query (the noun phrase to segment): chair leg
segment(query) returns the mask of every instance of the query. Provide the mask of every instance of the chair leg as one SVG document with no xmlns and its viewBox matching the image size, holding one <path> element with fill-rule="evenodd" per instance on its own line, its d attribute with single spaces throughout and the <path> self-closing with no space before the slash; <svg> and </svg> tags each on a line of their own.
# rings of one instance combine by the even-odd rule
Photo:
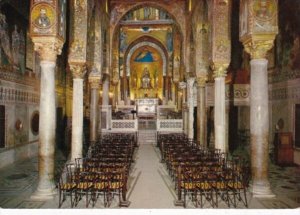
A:
<svg viewBox="0 0 300 215">
<path fill-rule="evenodd" d="M 203 197 L 201 191 L 200 192 L 200 207 L 203 208 Z"/>
<path fill-rule="evenodd" d="M 194 191 L 194 197 L 195 199 L 194 200 L 196 204 L 196 208 L 198 208 L 198 202 L 197 195 L 197 191 Z"/>
<path fill-rule="evenodd" d="M 88 192 L 87 190 L 85 194 L 86 196 L 86 208 L 88 208 Z"/>
<path fill-rule="evenodd" d="M 96 202 L 96 193 L 94 192 L 92 192 L 91 197 L 92 203 L 92 207 L 94 207 Z"/>
<path fill-rule="evenodd" d="M 245 205 L 248 209 L 247 196 L 246 189 L 244 187 L 244 193 L 245 201 Z"/>
<path fill-rule="evenodd" d="M 236 190 L 233 191 L 234 195 L 234 208 L 238 207 L 237 206 L 236 199 L 237 198 L 236 195 L 237 195 Z"/>
<path fill-rule="evenodd" d="M 73 195 L 71 190 L 70 193 L 70 198 L 71 204 L 71 208 L 73 208 L 73 199 L 72 201 Z"/>
<path fill-rule="evenodd" d="M 107 207 L 107 199 L 108 191 L 105 191 L 103 196 L 104 206 L 105 207 Z"/>
<path fill-rule="evenodd" d="M 230 202 L 229 198 L 229 194 L 227 189 L 226 191 L 226 199 L 227 205 L 230 209 L 230 203 L 229 200 Z"/>
<path fill-rule="evenodd" d="M 61 198 L 61 189 L 59 189 L 59 207 L 60 209 L 62 205 Z"/>
<path fill-rule="evenodd" d="M 212 204 L 216 206 L 217 209 L 218 207 L 218 193 L 219 192 L 215 191 L 215 195 L 216 199 L 215 203 L 216 204 Z M 213 203 L 213 201 L 211 202 Z M 214 207 L 215 206 L 213 206 L 213 207 Z"/>
</svg>

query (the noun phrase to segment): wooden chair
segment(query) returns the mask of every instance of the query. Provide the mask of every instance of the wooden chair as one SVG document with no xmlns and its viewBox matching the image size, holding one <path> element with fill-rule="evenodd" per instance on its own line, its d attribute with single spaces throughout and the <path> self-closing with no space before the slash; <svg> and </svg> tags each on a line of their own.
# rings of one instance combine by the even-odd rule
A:
<svg viewBox="0 0 300 215">
<path fill-rule="evenodd" d="M 231 180 L 228 184 L 228 186 L 233 195 L 233 204 L 236 209 L 237 206 L 237 200 L 243 203 L 245 207 L 248 207 L 247 196 L 248 179 L 247 172 L 243 172 L 242 170 L 243 170 L 241 167 L 241 171 L 233 171 L 233 176 L 234 174 L 233 180 Z"/>
<path fill-rule="evenodd" d="M 61 176 L 58 184 L 59 200 L 59 207 L 60 209 L 63 203 L 66 199 L 66 196 L 70 196 L 71 206 L 72 209 L 73 207 L 73 196 L 74 190 L 76 186 L 76 184 L 72 179 L 72 175 L 69 175 L 68 172 L 61 174 Z"/>
<path fill-rule="evenodd" d="M 89 203 L 92 198 L 92 195 L 93 183 L 95 179 L 95 175 L 90 172 L 80 172 L 78 177 L 76 178 L 75 197 L 75 206 L 77 206 L 79 201 L 80 201 L 85 194 L 86 197 L 86 207 L 88 207 Z"/>
</svg>

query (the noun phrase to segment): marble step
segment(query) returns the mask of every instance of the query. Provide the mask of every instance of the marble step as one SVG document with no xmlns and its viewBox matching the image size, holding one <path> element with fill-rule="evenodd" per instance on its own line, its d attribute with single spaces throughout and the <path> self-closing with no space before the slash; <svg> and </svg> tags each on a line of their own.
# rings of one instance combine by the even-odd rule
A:
<svg viewBox="0 0 300 215">
<path fill-rule="evenodd" d="M 147 144 L 156 143 L 156 131 L 139 131 L 138 134 L 138 140 L 139 144 Z"/>
</svg>

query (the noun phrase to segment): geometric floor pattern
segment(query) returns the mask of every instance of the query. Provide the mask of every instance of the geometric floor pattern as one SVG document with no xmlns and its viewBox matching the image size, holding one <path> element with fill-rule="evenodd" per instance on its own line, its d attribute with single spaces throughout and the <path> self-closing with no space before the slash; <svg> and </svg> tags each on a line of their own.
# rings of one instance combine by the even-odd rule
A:
<svg viewBox="0 0 300 215">
<path fill-rule="evenodd" d="M 173 202 L 176 198 L 176 194 L 174 188 L 174 184 L 168 174 L 164 165 L 160 161 L 160 154 L 158 148 L 151 144 L 140 145 L 135 154 L 135 160 L 128 181 L 128 187 L 127 198 L 131 203 L 129 208 L 153 209 L 155 208 L 161 209 L 163 208 L 170 209 L 183 208 L 174 206 Z M 33 201 L 29 198 L 36 188 L 38 173 L 38 167 L 37 158 L 33 158 L 25 161 L 19 162 L 1 169 L 0 170 L 0 208 L 25 208 L 29 209 L 40 208 L 46 208 L 53 209 L 58 207 L 58 199 L 57 195 L 52 201 Z M 269 172 L 269 178 L 272 190 L 277 197 L 273 199 L 259 199 L 253 198 L 249 192 L 247 196 L 249 204 L 249 208 L 262 209 L 275 209 L 300 208 L 300 167 L 295 166 L 291 167 L 281 167 L 270 163 Z M 56 156 L 56 169 L 55 178 L 57 179 L 60 173 L 62 166 L 66 162 L 66 158 L 58 152 Z M 95 208 L 103 208 L 103 203 L 99 200 L 96 204 Z M 70 204 L 67 200 L 61 208 L 69 208 Z M 119 208 L 116 200 L 109 208 Z M 80 201 L 77 208 L 84 208 L 84 201 Z M 186 208 L 195 208 L 189 201 Z M 219 208 L 227 208 L 225 204 L 221 204 Z M 205 205 L 204 208 L 210 208 L 210 205 Z M 245 208 L 241 204 L 238 208 Z"/>
</svg>

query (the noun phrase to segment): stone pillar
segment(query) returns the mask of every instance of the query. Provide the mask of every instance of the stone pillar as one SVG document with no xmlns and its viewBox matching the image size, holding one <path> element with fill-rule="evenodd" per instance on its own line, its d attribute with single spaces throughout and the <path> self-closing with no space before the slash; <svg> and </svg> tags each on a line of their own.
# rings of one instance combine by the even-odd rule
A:
<svg viewBox="0 0 300 215">
<path fill-rule="evenodd" d="M 251 144 L 251 159 L 252 181 L 252 191 L 254 197 L 274 197 L 274 196 L 270 188 L 270 184 L 268 178 L 269 138 L 269 108 L 268 104 L 269 100 L 268 93 L 268 76 L 267 67 L 268 61 L 265 59 L 252 59 L 250 63 L 251 65 L 251 80 L 250 84 L 251 88 L 250 107 L 250 122 Z"/>
<path fill-rule="evenodd" d="M 118 84 L 118 89 L 117 87 L 118 91 L 118 105 L 121 104 L 122 99 L 121 98 L 121 83 L 120 82 L 122 81 L 119 81 Z"/>
<path fill-rule="evenodd" d="M 31 197 L 31 199 L 38 200 L 44 200 L 53 199 L 55 194 L 56 194 L 54 180 L 54 174 L 55 156 L 54 158 L 55 150 L 55 137 L 56 123 L 55 80 L 55 72 L 56 60 L 57 54 L 60 54 L 63 43 L 58 41 L 51 43 L 40 43 L 33 41 L 35 50 L 39 53 L 41 61 L 40 62 L 41 71 L 40 92 L 40 107 L 39 130 L 39 138 L 38 171 L 38 185 L 36 190 Z"/>
<path fill-rule="evenodd" d="M 187 110 L 186 95 L 186 87 L 187 87 L 185 82 L 182 82 L 180 86 L 181 91 L 182 89 L 181 101 L 181 105 L 180 103 L 182 112 L 183 126 L 183 130 L 184 134 L 188 135 L 188 128 L 187 124 L 188 118 L 187 120 L 188 116 Z"/>
<path fill-rule="evenodd" d="M 90 102 L 90 140 L 91 144 L 95 144 L 97 142 L 98 138 L 98 123 L 101 124 L 98 120 L 99 118 L 101 121 L 101 117 L 99 115 L 99 110 L 98 112 L 99 106 L 98 108 L 99 100 L 99 93 L 100 81 L 100 77 L 89 77 L 90 87 L 91 91 Z"/>
<path fill-rule="evenodd" d="M 228 152 L 229 150 L 229 114 L 230 108 L 229 104 L 226 104 L 225 109 L 225 151 Z"/>
<path fill-rule="evenodd" d="M 215 87 L 214 102 L 215 106 L 214 111 L 214 120 L 215 142 L 215 148 L 221 150 L 221 152 L 226 152 L 226 143 L 225 139 L 226 125 L 225 118 L 226 120 L 225 99 L 225 79 L 226 73 L 225 68 L 228 66 L 219 66 L 215 68 L 214 67 Z"/>
<path fill-rule="evenodd" d="M 188 138 L 192 140 L 194 139 L 194 94 L 194 86 L 195 78 L 190 78 L 187 80 L 187 84 L 188 100 Z"/>
<path fill-rule="evenodd" d="M 183 127 L 184 133 L 184 134 L 188 135 L 188 110 L 187 103 L 184 103 L 183 106 L 183 111 L 182 109 L 183 113 L 183 123 L 184 129 Z"/>
<path fill-rule="evenodd" d="M 72 115 L 72 134 L 71 155 L 71 161 L 75 161 L 75 158 L 81 158 L 82 156 L 83 142 L 82 136 L 83 138 L 83 77 L 85 73 L 86 69 L 85 65 L 83 64 L 70 64 L 70 69 L 73 75 L 73 94 Z"/>
<path fill-rule="evenodd" d="M 278 33 L 278 1 L 276 0 L 268 2 L 268 7 L 265 7 L 267 3 L 259 4 L 260 8 L 257 9 L 257 1 L 251 0 L 241 0 L 240 5 L 240 17 L 239 22 L 242 27 L 240 30 L 239 37 L 244 46 L 245 51 L 249 53 L 251 57 L 251 81 L 250 85 L 251 89 L 250 104 L 250 113 L 251 157 L 251 166 L 252 180 L 251 189 L 253 193 L 253 197 L 269 198 L 270 197 L 275 197 L 270 188 L 270 184 L 268 178 L 268 167 L 269 131 L 269 108 L 268 104 L 269 100 L 268 93 L 268 75 L 267 68 L 268 62 L 266 58 L 267 53 L 273 46 L 275 38 Z M 264 12 L 270 14 L 267 16 L 261 16 L 261 14 L 253 13 L 249 13 L 249 11 L 259 11 L 264 5 Z"/>
<path fill-rule="evenodd" d="M 108 105 L 109 105 L 109 89 L 110 85 L 109 80 L 110 82 L 109 78 L 110 77 L 106 74 L 104 78 L 103 84 L 102 97 L 102 104 L 103 106 Z M 124 99 L 126 98 L 125 96 Z M 124 95 L 126 95 L 125 93 Z"/>
<path fill-rule="evenodd" d="M 178 88 L 178 82 L 174 82 L 174 89 L 175 87 L 174 92 L 174 103 L 176 107 L 177 111 L 178 109 L 178 96 L 179 98 L 178 93 L 179 93 Z"/>
<path fill-rule="evenodd" d="M 205 87 L 207 79 L 206 76 L 202 77 L 197 78 L 197 85 L 198 83 L 197 90 L 197 134 L 197 140 L 202 146 L 206 146 L 207 139 L 206 138 L 206 125 L 207 121 L 206 110 L 206 104 Z"/>
<path fill-rule="evenodd" d="M 165 91 L 165 99 L 164 99 L 166 103 L 164 104 L 167 104 L 169 99 L 169 78 L 166 74 L 166 76 L 164 76 L 165 84 L 165 89 L 164 87 Z"/>
<path fill-rule="evenodd" d="M 123 91 L 124 97 L 124 104 L 126 105 L 127 100 L 128 96 L 128 92 L 129 88 L 128 90 L 127 76 L 126 75 L 122 78 L 124 89 L 124 93 Z M 106 83 L 107 85 L 107 82 Z"/>
<path fill-rule="evenodd" d="M 183 103 L 182 105 L 182 100 L 183 94 L 182 90 L 178 90 L 177 101 L 177 105 L 178 111 L 181 111 L 182 109 Z"/>
</svg>

